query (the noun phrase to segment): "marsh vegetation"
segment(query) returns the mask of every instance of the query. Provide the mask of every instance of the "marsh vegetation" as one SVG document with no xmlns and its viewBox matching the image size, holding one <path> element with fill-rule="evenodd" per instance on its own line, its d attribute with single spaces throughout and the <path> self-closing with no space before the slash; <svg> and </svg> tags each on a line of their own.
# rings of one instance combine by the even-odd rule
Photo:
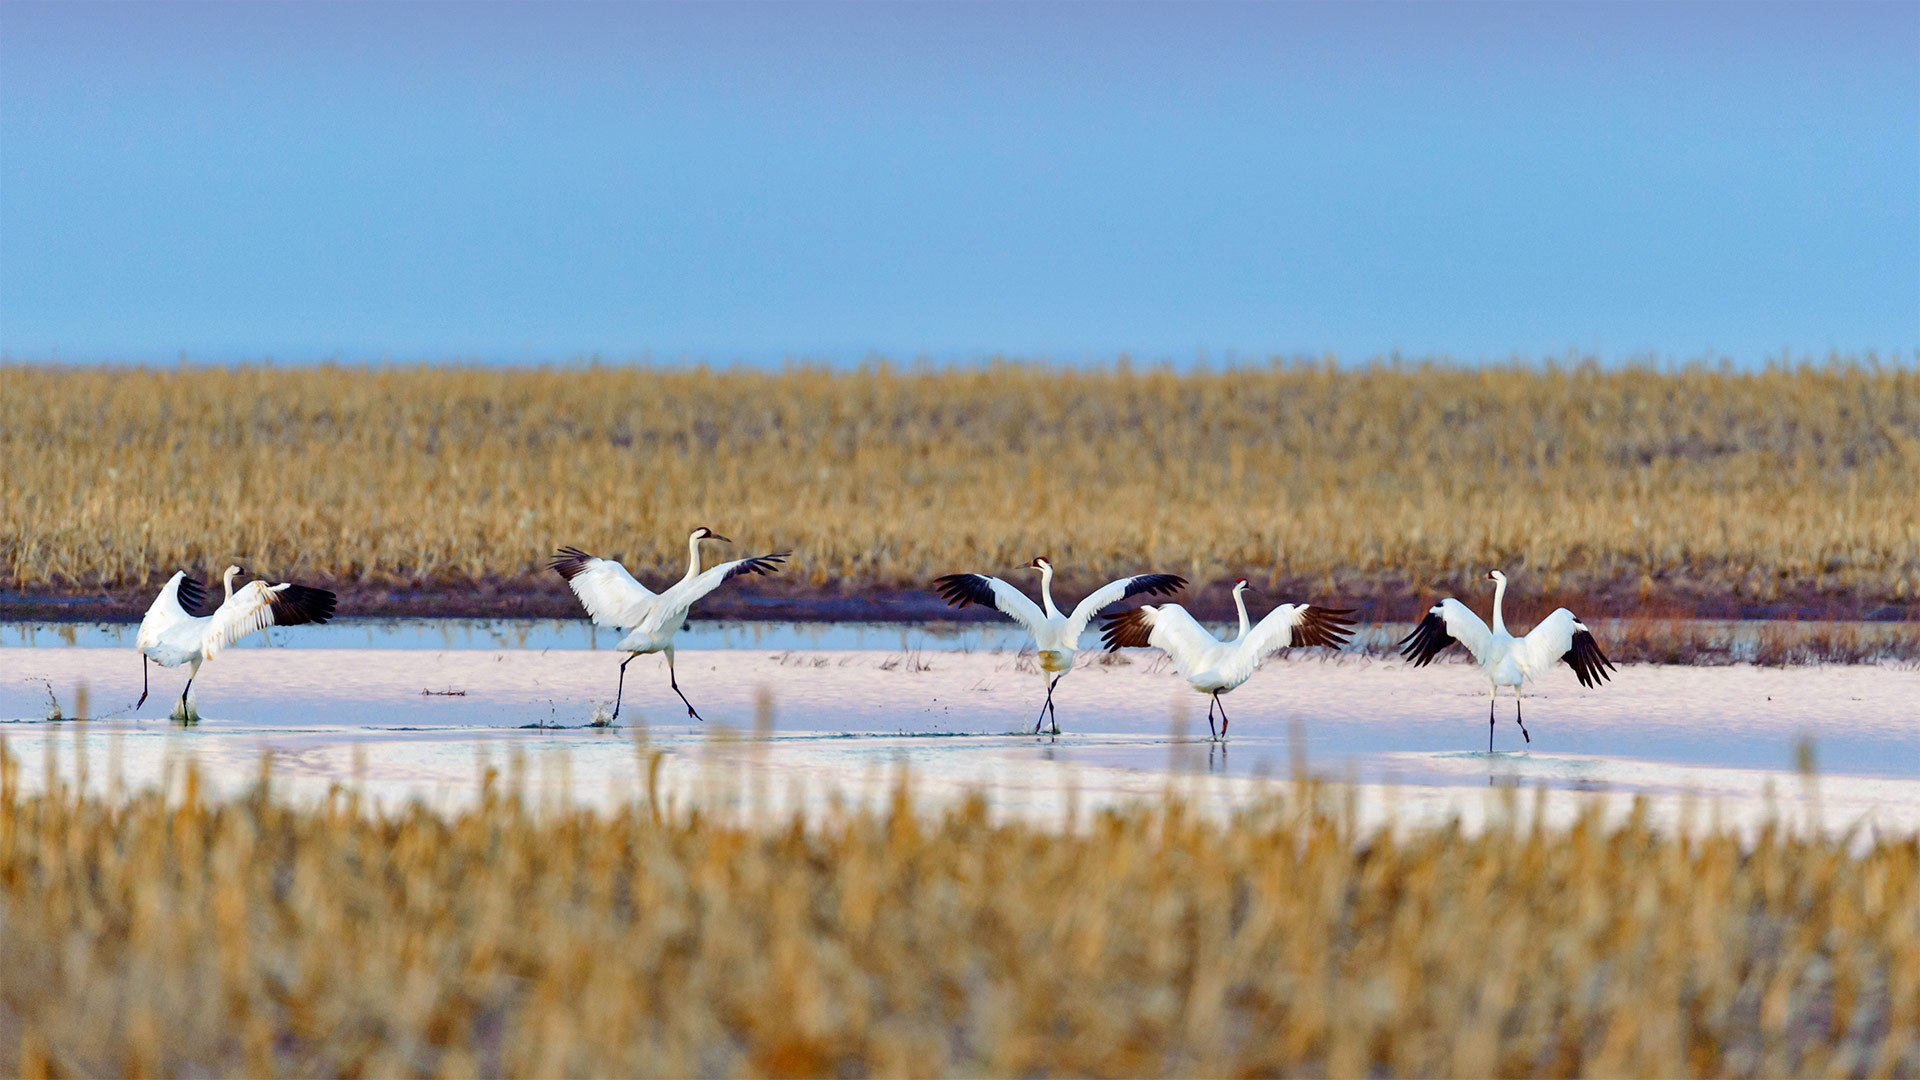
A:
<svg viewBox="0 0 1920 1080">
<path fill-rule="evenodd" d="M 375 587 L 428 587 L 452 594 L 519 586 L 564 598 L 541 567 L 558 542 L 622 556 L 641 576 L 678 576 L 687 529 L 709 522 L 751 547 L 793 548 L 792 570 L 770 589 L 916 588 L 954 568 L 1009 569 L 1044 551 L 1078 584 L 1150 568 L 1182 573 L 1201 585 L 1242 575 L 1384 605 L 1378 613 L 1406 619 L 1433 590 L 1467 588 L 1489 565 L 1503 565 L 1540 604 L 1582 596 L 1581 614 L 1894 613 L 1910 610 L 1920 574 L 1920 371 L 1839 364 L 1761 371 L 1278 367 L 1221 371 L 987 369 L 918 372 L 878 366 L 861 372 L 269 368 L 125 370 L 0 366 L 0 450 L 9 466 L 0 494 L 0 587 L 32 594 L 137 591 L 179 566 L 204 568 L 238 558 L 255 570 L 339 585 Z"/>
<path fill-rule="evenodd" d="M 746 804 L 683 804 L 648 796 L 604 812 L 529 803 L 508 774 L 465 811 L 376 810 L 343 788 L 321 804 L 289 805 L 263 786 L 248 798 L 208 801 L 190 771 L 172 795 L 86 796 L 52 777 L 33 793 L 6 762 L 0 793 L 0 1056 L 21 1074 L 929 1075 L 933 1074 L 1884 1075 L 1920 1072 L 1920 845 L 1913 837 L 1768 827 L 1744 836 L 1708 828 L 1681 835 L 1588 814 L 1567 830 L 1524 825 L 1358 833 L 1348 791 L 1301 778 L 1228 822 L 1195 812 L 1177 795 L 1048 827 L 999 818 L 979 799 L 936 811 L 918 806 L 908 777 L 880 807 L 773 819 Z"/>
</svg>

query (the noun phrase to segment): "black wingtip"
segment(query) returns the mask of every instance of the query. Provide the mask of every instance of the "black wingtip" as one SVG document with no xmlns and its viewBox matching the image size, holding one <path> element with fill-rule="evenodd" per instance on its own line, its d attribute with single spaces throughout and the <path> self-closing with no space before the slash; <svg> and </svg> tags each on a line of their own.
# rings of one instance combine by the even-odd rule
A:
<svg viewBox="0 0 1920 1080">
<path fill-rule="evenodd" d="M 1183 589 L 1187 584 L 1187 579 L 1179 575 L 1159 573 L 1136 576 L 1132 587 L 1128 589 L 1127 595 L 1168 595 Z"/>
<path fill-rule="evenodd" d="M 573 546 L 565 546 L 557 550 L 548 567 L 561 575 L 564 580 L 570 581 L 584 570 L 589 562 L 597 558 Z"/>
<path fill-rule="evenodd" d="M 994 606 L 993 590 L 985 578 L 978 574 L 962 573 L 946 575 L 934 580 L 933 588 L 941 598 L 951 606 L 958 608 L 973 604 L 990 607 Z"/>
<path fill-rule="evenodd" d="M 1609 673 L 1618 670 L 1603 654 L 1591 632 L 1583 629 L 1574 634 L 1570 649 L 1560 658 L 1572 668 L 1583 687 L 1597 687 L 1611 678 Z"/>
<path fill-rule="evenodd" d="M 1137 607 L 1108 617 L 1102 628 L 1102 643 L 1110 653 L 1124 647 L 1148 647 L 1150 643 L 1151 624 L 1145 607 Z"/>
<path fill-rule="evenodd" d="M 1455 639 L 1447 631 L 1444 619 L 1438 613 L 1430 612 L 1399 645 L 1402 657 L 1416 667 L 1426 666 L 1442 651 L 1454 643 Z"/>
<path fill-rule="evenodd" d="M 274 624 L 285 626 L 308 624 L 324 624 L 332 618 L 336 610 L 337 596 L 331 591 L 292 584 L 273 593 L 276 610 Z"/>
<path fill-rule="evenodd" d="M 201 617 L 209 614 L 207 609 L 205 588 L 200 582 L 189 576 L 183 576 L 177 590 L 177 600 L 182 609 L 190 616 Z"/>
<path fill-rule="evenodd" d="M 1353 620 L 1344 617 L 1353 614 L 1355 609 L 1335 609 L 1309 605 L 1301 618 L 1298 639 L 1294 644 L 1299 647 L 1324 646 L 1338 650 L 1347 644 L 1352 632 Z"/>
<path fill-rule="evenodd" d="M 791 551 L 783 551 L 743 560 L 725 574 L 725 581 L 744 574 L 770 575 L 780 570 L 779 564 L 791 555 Z"/>
</svg>

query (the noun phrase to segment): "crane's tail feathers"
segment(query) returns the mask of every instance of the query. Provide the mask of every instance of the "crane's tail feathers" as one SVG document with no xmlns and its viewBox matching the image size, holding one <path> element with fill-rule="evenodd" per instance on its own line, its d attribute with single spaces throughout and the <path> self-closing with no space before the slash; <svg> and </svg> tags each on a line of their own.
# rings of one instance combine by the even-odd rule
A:
<svg viewBox="0 0 1920 1080">
<path fill-rule="evenodd" d="M 1399 645 L 1401 655 L 1416 667 L 1426 666 L 1443 650 L 1455 643 L 1456 639 L 1448 632 L 1444 619 L 1436 612 L 1430 612 Z"/>
<path fill-rule="evenodd" d="M 558 550 L 550 563 L 550 568 L 561 575 L 564 580 L 570 581 L 585 570 L 588 564 L 597 558 L 573 546 L 565 546 Z"/>
<path fill-rule="evenodd" d="M 1346 644 L 1352 633 L 1353 620 L 1345 617 L 1353 614 L 1355 609 L 1332 609 L 1310 605 L 1302 614 L 1292 643 L 1296 647 L 1325 646 L 1337 650 Z"/>
<path fill-rule="evenodd" d="M 307 624 L 324 624 L 332 618 L 335 612 L 337 597 L 332 591 L 290 584 L 271 592 L 274 609 L 274 625 L 288 626 Z"/>
<path fill-rule="evenodd" d="M 1574 633 L 1570 650 L 1560 658 L 1573 669 L 1584 687 L 1596 687 L 1610 678 L 1609 671 L 1616 670 L 1610 661 L 1603 655 L 1590 631 L 1582 629 Z"/>
<path fill-rule="evenodd" d="M 963 573 L 946 575 L 936 579 L 933 584 L 935 590 L 950 606 L 961 607 L 973 604 L 989 607 L 995 607 L 995 597 L 988 579 L 978 574 Z"/>
<path fill-rule="evenodd" d="M 176 595 L 180 607 L 190 616 L 201 617 L 210 613 L 207 608 L 205 588 L 200 582 L 189 576 L 183 576 L 179 584 Z"/>
<path fill-rule="evenodd" d="M 1123 647 L 1149 647 L 1152 624 L 1152 611 L 1144 606 L 1125 611 L 1109 617 L 1102 628 L 1102 643 L 1108 651 L 1115 651 Z"/>
<path fill-rule="evenodd" d="M 746 574 L 768 575 L 780 571 L 779 563 L 788 558 L 792 552 L 777 552 L 766 555 L 742 560 L 728 571 L 722 580 L 727 580 Z"/>
</svg>

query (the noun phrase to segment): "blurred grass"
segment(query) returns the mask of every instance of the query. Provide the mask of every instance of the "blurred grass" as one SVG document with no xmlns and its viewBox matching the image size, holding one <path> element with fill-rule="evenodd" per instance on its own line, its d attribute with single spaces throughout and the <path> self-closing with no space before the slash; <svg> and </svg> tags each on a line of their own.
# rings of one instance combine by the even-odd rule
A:
<svg viewBox="0 0 1920 1080">
<path fill-rule="evenodd" d="M 1154 370 L 1064 371 L 1015 366 L 929 373 L 878 367 L 859 372 L 264 368 L 144 370 L 0 366 L 0 588 L 59 592 L 150 584 L 177 567 L 216 568 L 237 557 L 262 573 L 444 587 L 492 579 L 535 578 L 556 543 L 623 555 L 639 575 L 679 575 L 689 528 L 708 523 L 751 549 L 794 548 L 791 584 L 908 585 L 953 569 L 1006 570 L 1044 551 L 1080 582 L 1154 567 L 1210 582 L 1239 574 L 1308 583 L 1350 597 L 1464 589 L 1491 565 L 1502 565 L 1536 596 L 1726 597 L 1761 603 L 1792 597 L 1907 606 L 1920 584 L 1920 371 L 1838 363 L 1750 372 L 1416 367 L 1339 371 L 1308 365 L 1184 374 Z"/>
<path fill-rule="evenodd" d="M 349 792 L 302 810 L 265 795 L 206 803 L 189 771 L 182 795 L 97 800 L 55 782 L 28 794 L 0 747 L 0 1065 L 23 1074 L 466 1075 L 1914 1075 L 1920 1072 L 1920 844 L 1910 837 L 1654 832 L 1639 813 L 1611 827 L 1590 813 L 1567 830 L 1513 827 L 1356 836 L 1348 794 L 1313 782 L 1277 786 L 1274 800 L 1227 823 L 1210 822 L 1173 796 L 1061 831 L 996 821 L 977 800 L 937 814 L 917 807 L 905 781 L 882 811 L 849 810 L 753 826 L 722 810 L 536 811 L 495 785 L 467 811 L 372 813 Z"/>
</svg>

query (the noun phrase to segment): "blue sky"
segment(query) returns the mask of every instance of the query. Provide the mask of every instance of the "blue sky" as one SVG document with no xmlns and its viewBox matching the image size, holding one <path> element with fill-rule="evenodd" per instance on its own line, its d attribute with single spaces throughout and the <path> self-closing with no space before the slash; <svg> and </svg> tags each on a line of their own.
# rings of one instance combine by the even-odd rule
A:
<svg viewBox="0 0 1920 1080">
<path fill-rule="evenodd" d="M 523 362 L 581 357 L 740 360 L 1019 356 L 1060 360 L 1401 353 L 1473 359 L 1565 354 L 1734 357 L 1920 348 L 1920 4 L 1065 5 L 911 4 L 28 4 L 0 4 L 0 351 L 15 359 L 457 358 Z"/>
</svg>

